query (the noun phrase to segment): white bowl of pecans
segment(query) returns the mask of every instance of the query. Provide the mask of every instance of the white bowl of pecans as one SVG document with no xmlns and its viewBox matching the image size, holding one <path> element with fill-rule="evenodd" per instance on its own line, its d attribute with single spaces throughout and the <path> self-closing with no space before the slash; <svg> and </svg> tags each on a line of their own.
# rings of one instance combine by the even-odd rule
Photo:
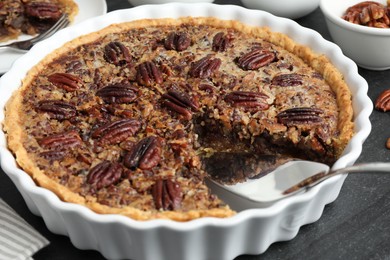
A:
<svg viewBox="0 0 390 260">
<path fill-rule="evenodd" d="M 136 6 L 148 4 L 163 4 L 173 2 L 191 3 L 203 2 L 210 3 L 214 2 L 214 0 L 128 0 L 131 5 Z"/>
<path fill-rule="evenodd" d="M 334 42 L 340 46 L 346 56 L 350 57 L 361 67 L 373 70 L 383 70 L 390 69 L 390 7 L 385 0 L 372 1 L 350 0 L 338 1 L 340 0 L 321 0 L 320 7 L 325 17 L 329 32 Z"/>
</svg>

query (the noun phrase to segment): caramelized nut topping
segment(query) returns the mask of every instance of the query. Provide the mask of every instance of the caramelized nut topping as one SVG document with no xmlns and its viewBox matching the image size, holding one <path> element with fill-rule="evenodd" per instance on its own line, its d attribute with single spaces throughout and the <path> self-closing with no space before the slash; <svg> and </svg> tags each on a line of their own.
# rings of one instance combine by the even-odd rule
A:
<svg viewBox="0 0 390 260">
<path fill-rule="evenodd" d="M 268 97 L 266 94 L 258 92 L 240 91 L 233 91 L 225 96 L 224 100 L 232 104 L 233 106 L 238 107 L 242 107 L 248 110 L 265 110 L 269 108 L 269 105 L 266 100 Z"/>
<path fill-rule="evenodd" d="M 290 86 L 295 86 L 302 85 L 303 81 L 303 76 L 299 74 L 295 73 L 291 73 L 293 74 L 280 74 L 274 77 L 272 80 L 271 84 L 274 85 L 285 87 Z"/>
<path fill-rule="evenodd" d="M 223 52 L 227 50 L 227 49 L 231 44 L 232 38 L 228 36 L 230 35 L 226 35 L 222 32 L 220 32 L 216 34 L 213 39 L 212 50 L 218 52 Z"/>
<path fill-rule="evenodd" d="M 58 100 L 43 100 L 39 102 L 36 108 L 38 111 L 48 113 L 50 118 L 60 120 L 70 119 L 76 115 L 77 111 L 75 106 L 64 101 Z"/>
<path fill-rule="evenodd" d="M 137 67 L 137 81 L 140 85 L 149 86 L 153 85 L 154 83 L 161 84 L 163 81 L 162 73 L 161 72 L 154 62 L 148 61 L 141 64 Z"/>
<path fill-rule="evenodd" d="M 139 130 L 141 126 L 141 122 L 137 120 L 133 119 L 124 119 L 113 122 L 109 123 L 98 128 L 92 132 L 91 137 L 95 139 L 98 139 L 99 143 L 104 145 L 111 144 L 116 144 L 121 142 L 125 140 L 129 137 L 134 135 Z"/>
<path fill-rule="evenodd" d="M 157 166 L 161 159 L 161 141 L 155 136 L 150 136 L 143 139 L 136 144 L 131 151 L 126 154 L 124 158 L 124 165 L 128 168 L 134 170 L 137 168 L 144 170 L 148 170 L 153 168 L 153 167 Z"/>
<path fill-rule="evenodd" d="M 105 46 L 104 51 L 104 58 L 109 62 L 114 64 L 115 65 L 120 65 L 120 66 L 131 63 L 132 59 L 132 58 L 128 49 L 128 48 L 121 43 L 122 42 L 111 42 Z"/>
<path fill-rule="evenodd" d="M 58 20 L 62 14 L 62 13 L 58 5 L 54 3 L 46 2 L 30 2 L 25 5 L 25 11 L 28 16 L 33 17 L 40 20 L 44 20 L 48 19 L 53 20 Z"/>
<path fill-rule="evenodd" d="M 283 111 L 277 115 L 278 122 L 287 125 L 287 126 L 305 124 L 312 124 L 319 123 L 323 121 L 321 114 L 323 114 L 323 110 L 317 108 L 311 107 L 300 107 L 298 108 L 294 108 L 288 109 Z"/>
<path fill-rule="evenodd" d="M 182 200 L 182 193 L 179 183 L 169 179 L 165 180 L 161 180 L 161 179 L 156 181 L 154 185 L 152 186 L 151 191 L 155 204 L 156 209 L 169 210 L 175 210 L 180 209 Z"/>
<path fill-rule="evenodd" d="M 259 49 L 255 49 L 245 54 L 239 58 L 237 60 L 237 64 L 241 69 L 246 70 L 256 70 L 262 67 L 266 66 L 275 60 L 276 56 L 275 53 L 269 50 Z"/>
<path fill-rule="evenodd" d="M 179 114 L 183 115 L 185 119 L 189 120 L 193 117 L 191 111 L 196 111 L 199 109 L 199 105 L 195 102 L 191 96 L 185 92 L 179 90 L 177 87 L 173 86 L 168 91 L 168 92 L 163 95 L 163 99 L 162 103 L 171 110 L 176 112 Z"/>
<path fill-rule="evenodd" d="M 48 79 L 52 84 L 65 90 L 71 92 L 78 90 L 82 85 L 83 84 L 82 80 L 78 77 L 74 75 L 66 73 L 55 73 L 48 76 Z"/>
<path fill-rule="evenodd" d="M 123 170 L 122 166 L 118 163 L 113 163 L 108 161 L 104 161 L 91 168 L 87 176 L 87 183 L 91 185 L 98 190 L 105 187 L 118 183 L 120 179 L 122 176 Z"/>
<path fill-rule="evenodd" d="M 167 37 L 164 42 L 164 47 L 168 50 L 184 51 L 185 50 L 190 46 L 191 42 L 191 40 L 186 33 L 181 33 L 171 32 Z"/>
<path fill-rule="evenodd" d="M 96 95 L 102 98 L 105 102 L 110 104 L 113 103 L 130 103 L 134 101 L 138 96 L 138 89 L 128 84 L 116 83 L 118 84 L 109 85 L 103 88 L 98 90 L 96 93 Z"/>
<path fill-rule="evenodd" d="M 71 131 L 63 133 L 55 134 L 39 139 L 38 142 L 40 146 L 46 149 L 54 150 L 58 150 L 57 151 L 70 149 L 82 145 L 82 141 L 79 135 L 76 131 Z"/>
<path fill-rule="evenodd" d="M 214 58 L 214 60 L 211 56 L 207 56 L 193 63 L 190 69 L 189 74 L 191 77 L 198 78 L 207 78 L 211 76 L 214 72 L 218 70 L 222 62 L 219 58 Z"/>
</svg>

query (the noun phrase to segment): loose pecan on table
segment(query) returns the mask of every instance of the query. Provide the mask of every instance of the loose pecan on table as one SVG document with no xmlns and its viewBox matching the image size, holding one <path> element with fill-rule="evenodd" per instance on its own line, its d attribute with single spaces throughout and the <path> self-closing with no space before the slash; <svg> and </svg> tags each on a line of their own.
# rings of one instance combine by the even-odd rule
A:
<svg viewBox="0 0 390 260">
<path fill-rule="evenodd" d="M 314 124 L 319 123 L 323 121 L 323 118 L 320 116 L 323 114 L 323 110 L 319 109 L 320 108 L 308 107 L 297 107 L 299 108 L 294 108 L 288 109 L 283 111 L 277 115 L 278 122 L 284 124 L 288 126 L 293 125 L 310 124 Z"/>
<path fill-rule="evenodd" d="M 37 111 L 42 112 L 48 113 L 49 117 L 52 119 L 62 120 L 69 119 L 73 117 L 77 114 L 77 110 L 75 106 L 67 102 L 59 100 L 43 100 L 39 102 L 38 103 L 36 107 Z"/>
<path fill-rule="evenodd" d="M 118 183 L 122 176 L 123 171 L 123 167 L 118 163 L 114 163 L 109 161 L 104 161 L 91 168 L 87 176 L 87 183 L 91 185 L 98 190 L 105 187 Z"/>
<path fill-rule="evenodd" d="M 151 193 L 154 200 L 156 209 L 169 210 L 175 210 L 180 209 L 182 200 L 182 191 L 179 184 L 171 179 L 161 180 L 161 179 L 156 181 L 154 185 L 151 188 Z"/>
<path fill-rule="evenodd" d="M 347 21 L 357 24 L 371 27 L 382 28 L 389 28 L 390 24 L 390 8 L 380 3 L 372 1 L 365 1 L 349 7 L 346 11 L 342 18 Z"/>
<path fill-rule="evenodd" d="M 72 92 L 77 90 L 81 87 L 83 83 L 81 79 L 78 77 L 72 74 L 66 73 L 55 73 L 48 76 L 48 80 L 54 85 L 67 91 Z"/>
<path fill-rule="evenodd" d="M 138 96 L 138 89 L 129 84 L 118 83 L 116 84 L 109 85 L 103 88 L 98 90 L 96 93 L 96 95 L 102 98 L 105 102 L 110 104 L 113 103 L 119 103 L 117 104 L 126 103 L 130 103 L 134 101 Z"/>
<path fill-rule="evenodd" d="M 130 169 L 135 170 L 137 167 L 143 170 L 147 170 L 151 169 L 156 166 L 160 162 L 161 158 L 161 140 L 155 136 L 149 136 L 139 141 L 129 152 L 125 154 L 123 161 L 125 166 Z"/>
<path fill-rule="evenodd" d="M 191 40 L 186 33 L 182 32 L 176 33 L 178 32 L 170 32 L 164 42 L 164 47 L 168 50 L 184 51 L 185 50 L 190 46 L 191 42 Z"/>
<path fill-rule="evenodd" d="M 146 61 L 137 66 L 137 72 L 136 77 L 137 81 L 140 85 L 149 86 L 153 85 L 154 83 L 159 84 L 163 83 L 163 78 L 162 73 L 155 63 L 151 61 Z"/>
<path fill-rule="evenodd" d="M 168 89 L 167 93 L 166 93 L 162 95 L 163 101 L 162 99 L 162 104 L 171 110 L 177 113 L 182 115 L 185 119 L 190 120 L 192 117 L 192 111 L 196 111 L 200 108 L 199 107 L 198 103 L 194 101 L 194 99 L 187 93 L 178 89 L 178 87 L 172 86 L 172 87 Z"/>
<path fill-rule="evenodd" d="M 107 44 L 104 48 L 104 58 L 109 62 L 115 64 L 113 65 L 118 65 L 123 66 L 123 65 L 131 63 L 132 59 L 132 57 L 128 49 L 123 43 L 115 41 L 116 42 L 111 42 Z"/>
<path fill-rule="evenodd" d="M 375 108 L 378 110 L 384 111 L 385 112 L 390 110 L 390 89 L 388 89 L 383 91 L 382 91 L 380 95 L 378 97 L 375 102 Z"/>
<path fill-rule="evenodd" d="M 207 56 L 205 57 L 192 63 L 189 71 L 189 75 L 192 77 L 197 78 L 207 78 L 211 76 L 214 72 L 218 70 L 222 62 L 219 58 L 214 58 L 211 56 Z"/>
<path fill-rule="evenodd" d="M 271 63 L 275 60 L 276 56 L 275 53 L 269 50 L 261 49 L 257 48 L 247 53 L 236 59 L 236 62 L 239 67 L 244 70 L 256 70 L 267 65 Z"/>
<path fill-rule="evenodd" d="M 265 94 L 260 92 L 240 91 L 234 91 L 224 96 L 224 100 L 231 104 L 235 107 L 241 107 L 248 110 L 265 110 L 269 108 L 269 105 L 266 100 L 269 97 Z"/>
<path fill-rule="evenodd" d="M 93 131 L 91 135 L 92 139 L 97 139 L 99 143 L 105 145 L 112 144 L 116 144 L 121 142 L 125 140 L 129 137 L 134 135 L 139 130 L 141 126 L 141 122 L 135 119 L 124 119 L 109 123 L 98 128 Z"/>
</svg>

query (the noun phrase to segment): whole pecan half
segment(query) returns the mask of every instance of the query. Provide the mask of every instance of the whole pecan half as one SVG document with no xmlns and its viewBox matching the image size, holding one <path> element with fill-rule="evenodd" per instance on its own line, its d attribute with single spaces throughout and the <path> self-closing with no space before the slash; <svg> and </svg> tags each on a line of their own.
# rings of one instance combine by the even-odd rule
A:
<svg viewBox="0 0 390 260">
<path fill-rule="evenodd" d="M 107 44 L 104 48 L 104 58 L 109 62 L 115 64 L 113 65 L 118 65 L 123 66 L 123 65 L 131 63 L 132 59 L 132 57 L 128 49 L 123 43 L 115 41 L 116 42 L 111 42 Z"/>
<path fill-rule="evenodd" d="M 231 44 L 232 39 L 229 35 L 225 35 L 225 33 L 223 32 L 219 32 L 214 36 L 212 46 L 212 50 L 218 52 L 224 52 Z"/>
<path fill-rule="evenodd" d="M 138 96 L 138 89 L 129 84 L 117 83 L 118 84 L 109 85 L 103 88 L 98 90 L 96 93 L 96 95 L 102 98 L 105 102 L 110 104 L 113 103 L 119 103 L 117 104 L 126 103 L 130 103 L 134 101 Z"/>
<path fill-rule="evenodd" d="M 123 171 L 123 167 L 118 163 L 114 163 L 109 161 L 103 161 L 95 166 L 89 170 L 89 172 L 87 176 L 87 183 L 91 185 L 95 188 L 99 190 L 99 189 L 118 183 L 122 176 Z"/>
<path fill-rule="evenodd" d="M 226 101 L 233 105 L 235 107 L 242 107 L 248 110 L 265 110 L 269 108 L 269 105 L 266 100 L 269 97 L 265 94 L 260 92 L 240 91 L 233 91 L 225 96 L 224 99 Z"/>
<path fill-rule="evenodd" d="M 295 125 L 310 124 L 314 124 L 319 123 L 323 121 L 323 118 L 320 116 L 323 114 L 323 110 L 318 108 L 312 107 L 297 107 L 299 108 L 294 108 L 288 109 L 283 111 L 277 115 L 278 122 L 284 124 L 288 126 Z"/>
<path fill-rule="evenodd" d="M 68 91 L 72 92 L 77 90 L 81 87 L 83 83 L 81 79 L 78 77 L 74 75 L 66 73 L 55 73 L 48 76 L 49 83 L 50 82 L 56 86 Z"/>
<path fill-rule="evenodd" d="M 73 130 L 63 133 L 55 134 L 48 136 L 42 138 L 38 140 L 38 144 L 42 147 L 46 149 L 53 150 L 61 151 L 62 150 L 67 150 L 82 145 L 82 140 L 77 132 Z"/>
<path fill-rule="evenodd" d="M 190 46 L 191 42 L 191 40 L 186 33 L 182 32 L 176 33 L 178 32 L 170 32 L 164 42 L 164 47 L 168 50 L 184 51 L 185 50 Z"/>
<path fill-rule="evenodd" d="M 180 185 L 176 182 L 172 180 L 168 179 L 164 180 L 161 179 L 156 181 L 154 185 L 151 188 L 151 193 L 154 200 L 156 209 L 161 210 L 159 209 L 166 210 L 176 210 L 180 209 L 183 195 Z"/>
<path fill-rule="evenodd" d="M 390 89 L 389 89 L 382 91 L 378 97 L 375 102 L 375 108 L 378 110 L 384 111 L 385 112 L 390 110 Z"/>
<path fill-rule="evenodd" d="M 154 83 L 161 84 L 163 81 L 162 73 L 155 63 L 151 61 L 146 61 L 137 66 L 137 72 L 136 77 L 137 81 L 140 85 L 149 86 L 153 85 Z"/>
<path fill-rule="evenodd" d="M 43 100 L 37 103 L 36 109 L 37 111 L 42 112 L 48 113 L 49 117 L 52 119 L 62 120 L 69 119 L 73 117 L 77 114 L 77 110 L 75 106 L 67 102 L 60 100 Z"/>
<path fill-rule="evenodd" d="M 200 59 L 200 60 L 193 62 L 189 71 L 189 75 L 192 77 L 197 78 L 207 78 L 211 76 L 214 72 L 218 70 L 221 64 L 221 60 L 218 58 L 212 58 L 211 56 L 207 56 L 205 57 Z"/>
<path fill-rule="evenodd" d="M 141 126 L 141 122 L 135 119 L 124 119 L 113 122 L 109 123 L 98 128 L 92 132 L 91 137 L 98 140 L 100 144 L 106 145 L 111 144 L 116 144 L 121 142 L 125 140 L 129 137 L 134 135 L 139 130 Z"/>
<path fill-rule="evenodd" d="M 62 13 L 61 10 L 57 4 L 48 2 L 42 2 L 32 1 L 30 2 L 25 4 L 25 11 L 28 16 L 33 17 L 40 20 L 57 20 L 61 17 Z"/>
<path fill-rule="evenodd" d="M 303 76 L 300 74 L 294 73 L 290 73 L 292 74 L 281 74 L 277 75 L 272 79 L 271 84 L 274 85 L 285 87 L 290 86 L 295 86 L 302 85 L 303 83 Z"/>
<path fill-rule="evenodd" d="M 257 48 L 247 53 L 236 59 L 236 62 L 239 67 L 244 70 L 256 70 L 267 65 L 271 63 L 275 60 L 276 56 L 275 53 L 269 50 L 261 49 Z"/>
<path fill-rule="evenodd" d="M 199 107 L 198 103 L 194 101 L 194 99 L 187 93 L 178 89 L 178 87 L 174 86 L 172 86 L 166 93 L 162 95 L 163 101 L 162 99 L 162 104 L 171 110 L 179 114 L 183 115 L 185 119 L 190 120 L 192 117 L 192 111 L 196 111 L 200 108 Z"/>
<path fill-rule="evenodd" d="M 147 170 L 151 169 L 156 166 L 160 162 L 161 158 L 161 141 L 155 136 L 148 136 L 137 143 L 124 157 L 123 161 L 125 166 L 130 169 L 135 170 L 137 167 L 143 170 Z"/>
<path fill-rule="evenodd" d="M 384 28 L 389 28 L 390 24 L 390 15 L 388 7 L 380 3 L 372 1 L 365 1 L 354 5 L 348 8 L 342 18 L 347 21 L 353 23 L 357 24 L 371 27 Z"/>
<path fill-rule="evenodd" d="M 54 151 L 49 150 L 49 151 L 42 152 L 38 155 L 40 156 L 47 160 L 52 161 L 60 160 L 67 156 L 68 155 L 67 151 L 63 150 L 57 151 L 54 150 Z"/>
</svg>

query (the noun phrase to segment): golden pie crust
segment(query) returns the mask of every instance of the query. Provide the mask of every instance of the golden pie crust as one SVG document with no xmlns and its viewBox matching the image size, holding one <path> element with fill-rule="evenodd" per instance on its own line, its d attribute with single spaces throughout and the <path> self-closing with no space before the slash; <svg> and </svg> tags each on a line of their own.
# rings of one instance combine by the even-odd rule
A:
<svg viewBox="0 0 390 260">
<path fill-rule="evenodd" d="M 353 134 L 353 114 L 350 91 L 341 74 L 324 55 L 315 53 L 308 47 L 298 44 L 284 34 L 274 32 L 264 27 L 252 27 L 237 21 L 227 21 L 214 18 L 184 17 L 179 19 L 148 19 L 112 25 L 99 31 L 74 39 L 45 57 L 39 64 L 32 68 L 6 106 L 4 128 L 7 135 L 9 149 L 14 153 L 19 166 L 31 176 L 37 184 L 54 192 L 64 201 L 80 204 L 102 214 L 121 214 L 137 220 L 147 220 L 161 218 L 183 221 L 204 217 L 229 217 L 236 213 L 208 190 L 204 183 L 205 173 L 202 167 L 201 153 L 205 151 L 241 147 L 258 151 L 266 147 L 259 144 L 266 140 L 274 147 L 266 152 L 274 153 L 286 143 L 292 150 L 310 150 L 311 159 L 332 163 L 339 157 Z M 103 181 L 89 182 L 92 169 L 104 161 L 111 161 L 122 170 L 120 179 L 107 186 L 96 186 Z M 129 132 L 136 132 L 116 142 L 99 136 L 110 123 L 125 119 Z M 67 73 L 81 78 L 73 89 L 59 87 L 58 78 L 48 80 L 54 73 Z M 55 144 L 53 152 L 46 136 L 64 138 L 63 132 L 73 145 L 63 154 Z M 114 99 L 106 92 L 98 91 L 108 86 L 115 90 L 125 85 L 135 99 L 123 101 L 117 93 Z M 309 118 L 297 123 L 292 113 L 287 113 L 287 119 L 278 119 L 278 114 L 290 108 L 298 108 L 298 114 L 309 112 Z M 248 66 L 253 57 L 264 54 L 268 61 L 260 68 Z M 41 111 L 44 100 L 65 100 L 71 107 L 50 103 L 49 109 Z M 77 113 L 77 118 L 54 117 L 60 107 L 65 109 L 65 115 Z M 133 165 L 134 158 L 143 158 L 145 164 L 151 164 L 140 169 L 140 164 Z M 223 145 L 212 146 L 207 142 L 218 138 L 221 137 Z M 123 45 L 131 55 L 124 55 Z M 292 78 L 277 75 L 293 74 Z M 115 170 L 104 168 L 106 173 Z M 133 154 L 134 150 L 138 151 L 138 157 Z M 137 120 L 128 122 L 129 117 Z"/>
</svg>

